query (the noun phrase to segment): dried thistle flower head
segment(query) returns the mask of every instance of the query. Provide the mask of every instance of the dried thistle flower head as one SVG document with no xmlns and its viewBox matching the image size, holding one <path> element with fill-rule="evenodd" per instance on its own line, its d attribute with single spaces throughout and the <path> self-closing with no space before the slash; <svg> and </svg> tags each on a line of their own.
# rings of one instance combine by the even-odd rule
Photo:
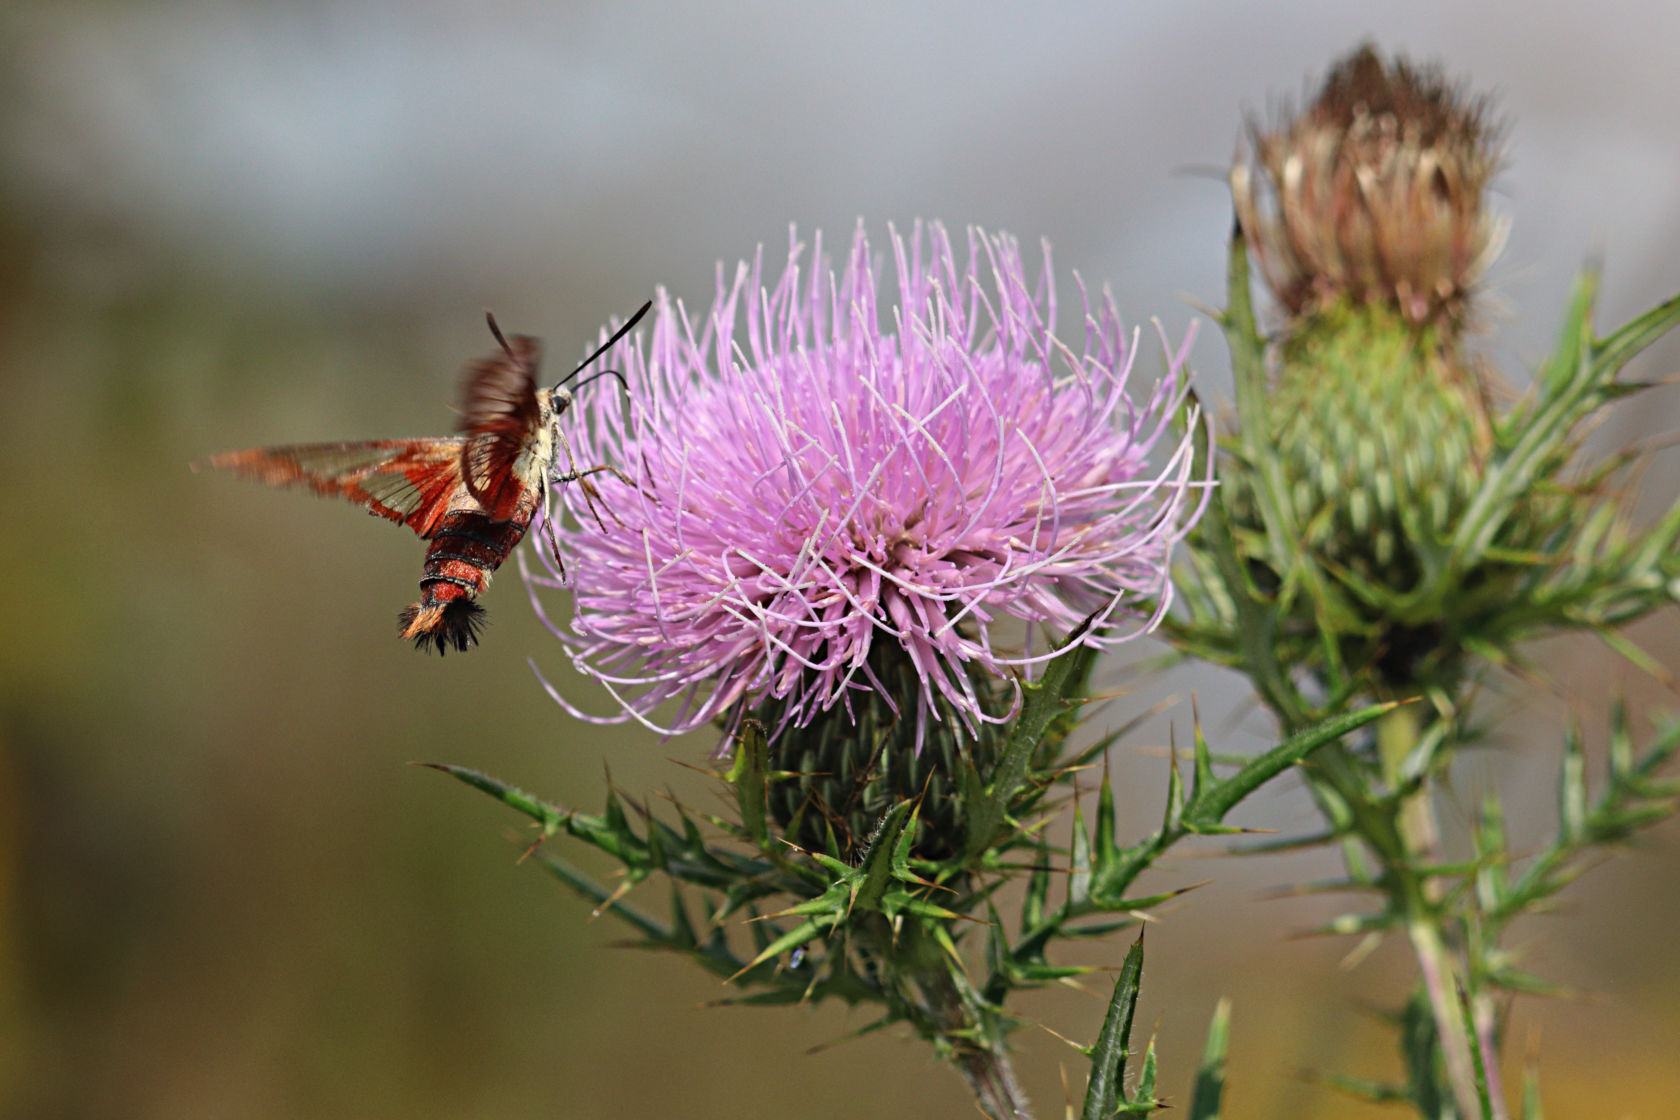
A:
<svg viewBox="0 0 1680 1120">
<path fill-rule="evenodd" d="M 1501 162 L 1499 125 L 1490 122 L 1487 100 L 1468 98 L 1432 67 L 1418 68 L 1399 58 L 1388 64 L 1367 44 L 1333 68 L 1314 102 L 1292 120 L 1273 130 L 1251 121 L 1252 157 L 1239 157 L 1230 174 L 1238 218 L 1276 298 L 1292 316 L 1304 316 L 1342 302 L 1390 304 L 1410 323 L 1461 323 L 1476 283 L 1503 246 L 1508 223 L 1483 209 L 1484 191 Z"/>
</svg>

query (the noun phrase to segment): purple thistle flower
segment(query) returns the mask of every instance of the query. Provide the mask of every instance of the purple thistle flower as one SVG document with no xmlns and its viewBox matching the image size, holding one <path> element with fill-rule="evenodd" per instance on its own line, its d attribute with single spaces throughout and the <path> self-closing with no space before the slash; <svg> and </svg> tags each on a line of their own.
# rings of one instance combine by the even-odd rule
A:
<svg viewBox="0 0 1680 1120">
<path fill-rule="evenodd" d="M 773 289 L 761 286 L 762 252 L 727 285 L 719 265 L 717 300 L 697 333 L 683 306 L 660 291 L 649 345 L 624 341 L 610 356 L 630 391 L 581 393 L 567 432 L 578 467 L 612 464 L 625 474 L 597 473 L 599 522 L 577 483 L 562 489 L 567 514 L 546 524 L 568 570 L 526 574 L 540 615 L 539 587 L 573 587 L 573 616 L 565 626 L 544 617 L 580 672 L 611 690 L 624 712 L 606 719 L 582 714 L 550 685 L 549 692 L 573 715 L 603 723 L 634 719 L 665 733 L 690 730 L 771 697 L 796 727 L 863 690 L 895 702 L 866 663 L 873 642 L 898 643 L 921 681 L 920 728 L 937 692 L 972 730 L 988 716 L 974 685 L 975 673 L 1012 682 L 1054 656 L 1033 631 L 1064 635 L 1096 613 L 1080 643 L 1107 647 L 1151 628 L 1169 603 L 1168 553 L 1201 511 L 1189 435 L 1177 439 L 1160 471 L 1147 461 L 1185 395 L 1187 338 L 1141 404 L 1125 391 L 1136 351 L 1110 298 L 1085 303 L 1085 344 L 1078 354 L 1053 335 L 1055 304 L 1048 249 L 1037 288 L 1030 288 L 1015 240 L 970 232 L 967 269 L 960 269 L 943 227 L 891 235 L 900 303 L 882 310 L 862 224 L 838 283 L 816 247 L 813 275 L 802 278 L 797 240 Z M 1114 625 L 1133 598 L 1151 602 L 1152 615 L 1125 628 Z M 678 708 L 662 728 L 649 715 L 669 700 Z"/>
</svg>

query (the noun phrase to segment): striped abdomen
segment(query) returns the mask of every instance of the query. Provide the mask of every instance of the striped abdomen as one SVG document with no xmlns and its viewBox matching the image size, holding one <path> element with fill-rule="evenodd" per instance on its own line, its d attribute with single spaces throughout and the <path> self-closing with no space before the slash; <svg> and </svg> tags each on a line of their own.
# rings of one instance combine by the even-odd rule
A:
<svg viewBox="0 0 1680 1120">
<path fill-rule="evenodd" d="M 420 586 L 422 599 L 401 612 L 402 637 L 414 639 L 419 649 L 431 642 L 441 655 L 451 646 L 462 652 L 477 641 L 485 610 L 474 600 L 487 587 L 494 572 L 523 537 L 536 510 L 534 501 L 529 509 L 519 509 L 512 520 L 495 521 L 478 511 L 455 510 L 446 514 L 431 533 Z"/>
</svg>

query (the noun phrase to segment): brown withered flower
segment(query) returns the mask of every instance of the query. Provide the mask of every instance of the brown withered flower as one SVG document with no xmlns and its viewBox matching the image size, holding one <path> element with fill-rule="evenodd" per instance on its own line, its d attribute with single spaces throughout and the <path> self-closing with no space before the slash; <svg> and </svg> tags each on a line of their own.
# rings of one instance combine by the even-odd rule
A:
<svg viewBox="0 0 1680 1120">
<path fill-rule="evenodd" d="M 1295 317 L 1347 300 L 1354 303 L 1389 302 L 1411 323 L 1461 323 L 1469 294 L 1505 242 L 1507 221 L 1483 209 L 1484 190 L 1501 164 L 1502 127 L 1491 119 L 1487 99 L 1468 97 L 1433 67 L 1415 67 L 1402 58 L 1388 64 L 1367 44 L 1333 67 L 1312 104 L 1276 129 L 1250 120 L 1251 154 L 1234 162 L 1231 184 L 1239 221 L 1275 297 Z"/>
</svg>

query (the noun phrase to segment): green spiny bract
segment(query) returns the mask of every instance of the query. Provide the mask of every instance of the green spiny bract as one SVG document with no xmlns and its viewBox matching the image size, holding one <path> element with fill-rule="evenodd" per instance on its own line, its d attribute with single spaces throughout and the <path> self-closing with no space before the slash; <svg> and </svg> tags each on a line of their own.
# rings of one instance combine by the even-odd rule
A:
<svg viewBox="0 0 1680 1120">
<path fill-rule="evenodd" d="M 869 655 L 869 670 L 887 692 L 859 692 L 853 704 L 836 704 L 803 727 L 786 727 L 770 747 L 770 766 L 783 776 L 769 787 L 769 809 L 784 835 L 803 849 L 856 861 L 883 817 L 900 801 L 919 801 L 920 836 L 916 853 L 926 858 L 941 858 L 963 850 L 965 771 L 990 772 L 1004 734 L 994 722 L 966 728 L 961 714 L 936 693 L 927 698 L 932 710 L 919 714 L 924 688 L 908 655 L 896 643 L 876 642 Z M 971 680 L 983 710 L 996 718 L 1008 710 L 996 680 L 979 678 Z M 754 714 L 766 728 L 778 728 L 784 717 L 781 703 L 769 699 Z"/>
<path fill-rule="evenodd" d="M 1386 586 L 1411 590 L 1424 578 L 1433 553 L 1440 553 L 1471 498 L 1490 449 L 1491 437 L 1479 382 L 1435 328 L 1410 328 L 1384 305 L 1341 306 L 1316 316 L 1279 342 L 1277 371 L 1269 401 L 1270 437 L 1287 472 L 1288 497 L 1305 546 L 1325 563 Z"/>
<path fill-rule="evenodd" d="M 1281 468 L 1281 495 L 1303 556 L 1318 566 L 1349 608 L 1339 659 L 1345 664 L 1370 667 L 1380 682 L 1411 680 L 1421 663 L 1437 655 L 1446 636 L 1435 618 L 1405 618 L 1403 597 L 1423 589 L 1440 570 L 1455 527 L 1468 507 L 1492 447 L 1492 438 L 1480 383 L 1437 325 L 1411 325 L 1387 306 L 1347 302 L 1302 319 L 1274 348 L 1275 372 L 1266 401 L 1264 446 L 1270 448 Z M 1264 540 L 1266 530 L 1246 471 L 1226 473 L 1227 501 L 1240 544 Z M 1252 576 L 1260 586 L 1276 592 L 1291 573 L 1271 567 L 1259 549 L 1250 549 Z M 1302 600 L 1292 629 L 1306 635 L 1318 624 L 1310 601 Z M 1368 587 L 1392 592 L 1386 596 L 1361 595 Z"/>
</svg>

